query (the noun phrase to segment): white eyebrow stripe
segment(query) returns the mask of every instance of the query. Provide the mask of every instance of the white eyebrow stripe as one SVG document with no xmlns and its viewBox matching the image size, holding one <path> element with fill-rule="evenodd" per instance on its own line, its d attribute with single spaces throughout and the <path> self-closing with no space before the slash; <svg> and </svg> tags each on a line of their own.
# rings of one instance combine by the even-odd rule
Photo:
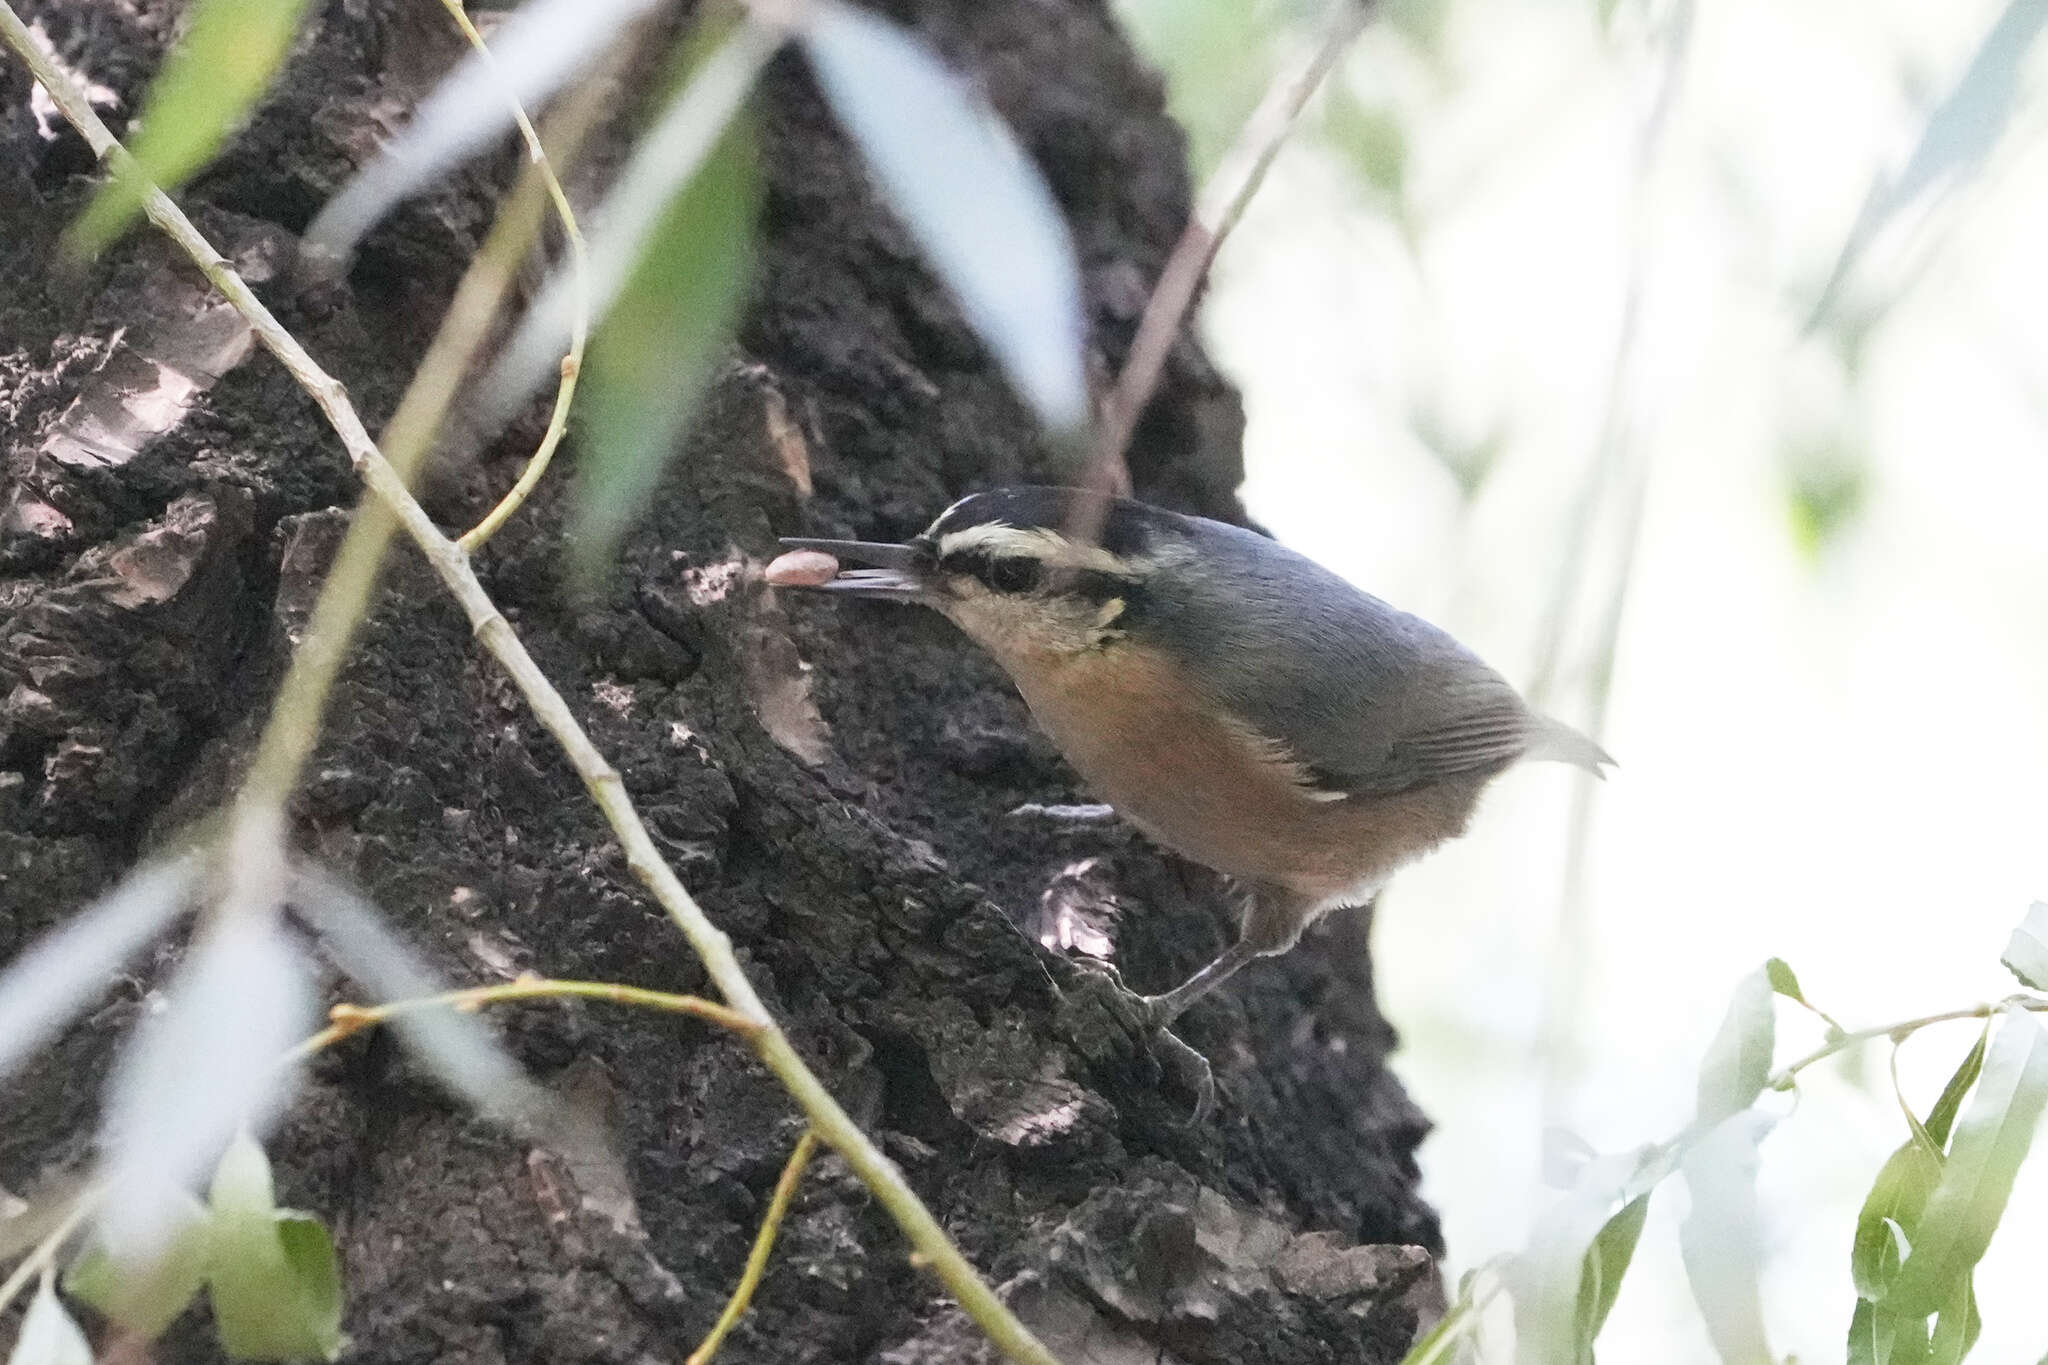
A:
<svg viewBox="0 0 2048 1365">
<path fill-rule="evenodd" d="M 1157 564 L 1150 556 L 1119 556 L 1098 545 L 1080 545 L 1047 528 L 1020 528 L 996 521 L 973 526 L 941 536 L 936 547 L 941 558 L 956 552 L 977 550 L 1031 557 L 1053 567 L 1092 570 L 1128 577 L 1140 575 Z"/>
</svg>

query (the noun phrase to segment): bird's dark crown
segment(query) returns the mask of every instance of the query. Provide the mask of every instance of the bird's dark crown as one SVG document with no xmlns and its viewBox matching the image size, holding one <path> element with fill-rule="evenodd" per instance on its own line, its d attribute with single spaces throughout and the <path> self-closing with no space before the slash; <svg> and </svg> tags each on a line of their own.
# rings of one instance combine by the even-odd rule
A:
<svg viewBox="0 0 2048 1365">
<path fill-rule="evenodd" d="M 1173 515 L 1140 503 L 1069 488 L 1031 486 L 1000 489 L 968 496 L 951 506 L 912 542 L 939 571 L 973 578 L 996 593 L 1017 594 L 1050 591 L 1104 602 L 1130 593 L 1157 564 L 1160 550 L 1172 540 Z"/>
<path fill-rule="evenodd" d="M 1137 557 L 1154 548 L 1172 516 L 1145 504 L 1074 488 L 1050 486 L 1019 486 L 980 492 L 964 497 L 942 512 L 918 539 L 936 546 L 945 537 L 978 527 L 995 526 L 1051 532 L 1067 539 L 1077 527 L 1094 526 L 1093 542 L 1117 557 Z"/>
</svg>

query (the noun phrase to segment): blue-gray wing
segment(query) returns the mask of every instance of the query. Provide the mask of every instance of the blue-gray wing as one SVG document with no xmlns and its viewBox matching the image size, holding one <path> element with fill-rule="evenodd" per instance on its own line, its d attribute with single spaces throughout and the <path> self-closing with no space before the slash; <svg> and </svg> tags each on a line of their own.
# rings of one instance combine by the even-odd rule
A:
<svg viewBox="0 0 2048 1365">
<path fill-rule="evenodd" d="M 1152 637 L 1184 657 L 1191 677 L 1201 679 L 1217 704 L 1294 758 L 1315 788 L 1336 795 L 1385 795 L 1453 778 L 1497 771 L 1524 757 L 1551 724 L 1534 715 L 1505 680 L 1443 631 L 1364 593 L 1307 559 L 1253 532 L 1190 518 L 1207 573 L 1161 575 L 1143 606 L 1155 619 Z"/>
</svg>

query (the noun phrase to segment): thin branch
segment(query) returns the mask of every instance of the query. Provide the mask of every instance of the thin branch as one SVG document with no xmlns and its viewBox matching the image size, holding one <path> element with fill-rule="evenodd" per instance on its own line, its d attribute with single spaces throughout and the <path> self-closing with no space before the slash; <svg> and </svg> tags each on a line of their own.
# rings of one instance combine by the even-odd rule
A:
<svg viewBox="0 0 2048 1365">
<path fill-rule="evenodd" d="M 1769 1088 L 1782 1090 L 1790 1087 L 1798 1074 L 1815 1064 L 1859 1044 L 1881 1038 L 1900 1041 L 1923 1028 L 1937 1024 L 1968 1019 L 1988 1019 L 2008 1006 L 2016 1006 L 2029 1012 L 2048 1013 L 2048 997 L 2026 994 L 2017 994 L 2004 1000 L 1925 1015 L 1889 1024 L 1844 1033 L 1832 1038 L 1813 1051 L 1771 1074 L 1767 1083 Z"/>
<path fill-rule="evenodd" d="M 512 488 L 478 524 L 458 539 L 464 550 L 473 553 L 518 511 L 544 474 L 564 434 L 584 356 L 590 324 L 590 306 L 586 247 L 579 225 L 541 139 L 516 97 L 508 96 L 515 120 L 528 149 L 532 168 L 538 172 L 564 231 L 572 281 L 572 321 L 570 346 L 561 363 L 558 390 L 546 431 Z M 462 0 L 442 0 L 452 18 L 484 61 L 493 62 L 491 51 L 463 8 Z M 576 120 L 585 126 L 601 103 L 589 95 L 593 83 L 586 83 L 579 103 L 588 106 Z"/>
<path fill-rule="evenodd" d="M 399 1016 L 437 1009 L 472 1011 L 490 1004 L 543 999 L 584 998 L 657 1011 L 695 1016 L 751 1039 L 761 1026 L 725 1006 L 696 996 L 655 991 L 616 983 L 553 979 L 525 978 L 514 982 L 458 989 L 434 995 L 364 1006 L 347 1003 L 334 1005 L 329 1012 L 330 1023 L 286 1053 L 280 1063 L 293 1065 L 328 1047 Z"/>
<path fill-rule="evenodd" d="M 1681 87 L 1692 28 L 1695 0 L 1681 0 L 1671 20 L 1660 85 L 1637 142 L 1632 210 L 1631 258 L 1622 320 L 1617 332 L 1598 453 L 1581 487 L 1563 565 L 1552 597 L 1541 654 L 1527 694 L 1539 707 L 1546 701 L 1556 675 L 1568 609 L 1583 570 L 1599 493 L 1627 465 L 1619 557 L 1602 615 L 1586 733 L 1597 743 L 1604 740 L 1625 615 L 1646 509 L 1650 461 L 1629 404 L 1647 287 L 1649 203 L 1652 173 Z M 1586 869 L 1595 809 L 1595 782 L 1576 781 L 1569 824 L 1567 855 L 1555 925 L 1542 1042 L 1544 1107 L 1553 1113 L 1562 1106 L 1564 1088 L 1575 1062 L 1576 1011 L 1582 996 Z"/>
<path fill-rule="evenodd" d="M 360 507 L 336 555 L 259 743 L 238 803 L 245 813 L 252 807 L 280 807 L 288 799 L 320 731 L 327 698 L 380 575 L 383 556 L 397 522 L 387 507 L 373 497 Z M 532 164 L 506 201 L 486 239 L 461 280 L 441 324 L 383 436 L 382 446 L 398 475 L 409 484 L 437 434 L 539 227 L 543 192 L 555 185 L 552 169 L 543 159 Z M 564 154 L 574 154 L 595 121 L 597 109 L 571 107 L 559 134 Z M 118 149 L 109 137 L 106 147 L 88 130 L 87 135 L 103 158 Z"/>
<path fill-rule="evenodd" d="M 83 1190 L 76 1196 L 73 1205 L 52 1229 L 23 1259 L 0 1287 L 0 1313 L 4 1313 L 25 1286 L 41 1271 L 52 1263 L 64 1244 L 94 1211 L 100 1202 L 102 1191 L 95 1187 Z"/>
<path fill-rule="evenodd" d="M 1139 418 L 1154 391 L 1187 311 L 1221 245 L 1239 221 L 1307 103 L 1370 17 L 1370 0 L 1335 0 L 1325 36 L 1300 67 L 1278 75 L 1211 175 L 1148 300 L 1121 372 L 1099 415 L 1097 448 L 1084 486 L 1101 493 L 1126 493 L 1131 485 L 1124 455 Z"/>
<path fill-rule="evenodd" d="M 228 888 L 216 913 L 274 905 L 283 875 L 284 811 L 321 731 L 333 685 L 374 593 L 397 521 L 384 503 L 372 497 L 360 505 L 327 573 L 238 793 L 229 834 Z M 434 441 L 540 223 L 542 177 L 553 178 L 545 163 L 534 163 L 522 177 L 464 275 L 435 336 L 384 433 L 384 446 L 399 478 L 409 485 Z M 565 115 L 564 150 L 573 153 L 596 120 L 598 102 L 587 97 Z"/>
<path fill-rule="evenodd" d="M 255 335 L 317 403 L 337 433 L 357 473 L 393 512 L 469 619 L 477 639 L 519 689 L 536 718 L 552 735 L 616 833 L 628 865 L 689 941 L 729 1006 L 759 1027 L 751 1042 L 763 1063 L 787 1089 L 823 1141 L 836 1149 L 903 1230 L 908 1240 L 991 1341 L 1011 1359 L 1031 1365 L 1057 1365 L 1056 1359 L 1006 1306 L 944 1231 L 893 1164 L 827 1091 L 768 1013 L 733 951 L 730 939 L 703 911 L 664 859 L 625 791 L 623 780 L 586 735 L 568 704 L 532 657 L 478 580 L 463 549 L 439 530 L 369 435 L 340 383 L 326 373 L 168 197 L 152 187 L 145 196 L 145 211 L 249 322 Z M 119 173 L 147 177 L 101 122 L 77 87 L 44 53 L 6 0 L 0 0 L 0 39 L 20 56 L 68 119 Z"/>
<path fill-rule="evenodd" d="M 1475 1271 L 1436 1324 L 1415 1341 L 1399 1365 L 1444 1365 L 1475 1358 L 1468 1341 L 1483 1324 L 1482 1313 L 1507 1287 L 1503 1276 L 1489 1270 L 1505 1258 L 1498 1258 Z"/>
<path fill-rule="evenodd" d="M 1563 542 L 1564 551 L 1539 637 L 1539 652 L 1526 692 L 1533 704 L 1544 705 L 1557 678 L 1571 606 L 1582 580 L 1601 490 L 1611 486 L 1616 469 L 1628 451 L 1627 388 L 1639 342 L 1646 276 L 1646 218 L 1649 183 L 1681 86 L 1684 58 L 1689 46 L 1696 0 L 1683 0 L 1670 20 L 1664 67 L 1657 93 L 1640 131 L 1634 151 L 1631 204 L 1630 264 L 1620 324 L 1617 329 L 1599 443 L 1578 489 Z"/>
<path fill-rule="evenodd" d="M 702 1342 L 685 1361 L 685 1365 L 708 1365 L 733 1328 L 745 1313 L 763 1276 L 778 1232 L 818 1143 L 815 1130 L 806 1130 L 791 1153 L 780 1176 L 739 1282 L 720 1316 Z"/>
</svg>

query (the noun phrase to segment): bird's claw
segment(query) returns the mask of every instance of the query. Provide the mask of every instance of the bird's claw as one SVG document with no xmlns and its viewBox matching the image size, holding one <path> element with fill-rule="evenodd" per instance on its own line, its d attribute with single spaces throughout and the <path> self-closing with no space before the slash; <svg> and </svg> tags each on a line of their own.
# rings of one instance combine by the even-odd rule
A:
<svg viewBox="0 0 2048 1365">
<path fill-rule="evenodd" d="M 1163 1025 L 1154 1025 L 1154 1033 L 1159 1042 L 1161 1059 L 1167 1070 L 1195 1092 L 1195 1106 L 1187 1121 L 1190 1126 L 1202 1124 L 1215 1109 L 1216 1085 L 1212 1065 L 1205 1056 Z"/>
<path fill-rule="evenodd" d="M 1102 1022 L 1113 1020 L 1129 1045 L 1143 1038 L 1151 1044 L 1149 1050 L 1167 1076 L 1185 1085 L 1197 1099 L 1187 1122 L 1198 1125 L 1214 1111 L 1217 1087 L 1209 1060 L 1171 1030 L 1170 1021 L 1176 1014 L 1165 997 L 1140 995 L 1127 990 L 1112 963 L 1068 959 L 1082 970 L 1073 999 L 1089 998 L 1092 1009 L 1102 1011 Z"/>
<path fill-rule="evenodd" d="M 1167 1069 L 1196 1093 L 1196 1105 L 1188 1121 L 1192 1126 L 1202 1123 L 1215 1108 L 1216 1087 L 1212 1065 L 1204 1055 L 1177 1035 L 1171 1027 L 1181 1012 L 1181 1002 L 1171 993 L 1140 997 L 1138 1001 L 1149 1030 L 1158 1039 L 1163 1061 Z"/>
</svg>

